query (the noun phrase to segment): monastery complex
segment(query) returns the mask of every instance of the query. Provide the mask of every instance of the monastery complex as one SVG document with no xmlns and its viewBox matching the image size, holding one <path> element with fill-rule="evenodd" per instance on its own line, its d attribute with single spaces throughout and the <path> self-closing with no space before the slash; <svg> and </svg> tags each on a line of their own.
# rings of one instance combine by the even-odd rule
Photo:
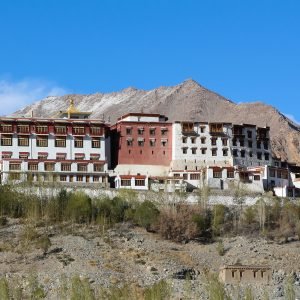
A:
<svg viewBox="0 0 300 300">
<path fill-rule="evenodd" d="M 107 124 L 102 120 L 89 119 L 91 113 L 77 111 L 72 100 L 67 111 L 60 112 L 56 118 L 0 117 L 0 132 L 1 138 L 0 153 L 1 183 L 29 181 L 36 182 L 57 182 L 68 185 L 85 185 L 89 184 L 102 188 L 124 188 L 172 192 L 177 191 L 192 191 L 205 185 L 213 189 L 227 190 L 236 185 L 243 184 L 248 190 L 256 192 L 272 191 L 276 195 L 282 197 L 295 197 L 300 187 L 300 167 L 284 162 L 272 157 L 270 142 L 270 128 L 246 124 L 216 123 L 181 121 L 169 122 L 167 117 L 159 114 L 131 113 L 121 116 L 114 125 Z"/>
</svg>

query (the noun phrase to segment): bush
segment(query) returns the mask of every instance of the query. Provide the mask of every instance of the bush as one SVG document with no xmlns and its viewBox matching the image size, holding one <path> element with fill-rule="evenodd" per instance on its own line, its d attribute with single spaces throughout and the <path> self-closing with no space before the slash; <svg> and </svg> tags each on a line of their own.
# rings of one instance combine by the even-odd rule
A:
<svg viewBox="0 0 300 300">
<path fill-rule="evenodd" d="M 230 300 L 230 298 L 226 292 L 224 285 L 224 284 L 219 281 L 217 275 L 215 274 L 208 274 L 206 280 L 206 292 L 207 290 L 208 298 L 211 300 Z"/>
<path fill-rule="evenodd" d="M 171 294 L 171 290 L 170 286 L 165 280 L 161 280 L 153 285 L 153 286 L 146 288 L 144 294 L 144 299 L 147 300 L 164 300 L 169 299 Z"/>
<path fill-rule="evenodd" d="M 195 215 L 200 215 L 200 210 L 198 206 L 193 206 L 185 204 L 179 204 L 172 207 L 168 207 L 162 210 L 159 217 L 158 224 L 158 232 L 166 239 L 170 239 L 179 242 L 192 239 L 199 237 L 200 234 L 197 222 L 195 222 Z"/>
<path fill-rule="evenodd" d="M 66 207 L 66 214 L 68 218 L 74 222 L 79 223 L 89 223 L 91 219 L 92 213 L 92 207 L 91 200 L 85 193 L 79 192 L 78 192 L 71 194 L 71 195 Z"/>
<path fill-rule="evenodd" d="M 224 256 L 226 251 L 225 250 L 224 245 L 222 241 L 219 241 L 216 247 L 216 249 L 218 253 L 220 256 Z"/>
<path fill-rule="evenodd" d="M 133 218 L 135 223 L 143 227 L 147 229 L 145 230 L 150 230 L 150 229 L 155 227 L 157 221 L 160 213 L 158 209 L 153 202 L 147 200 L 138 205 L 138 206 L 135 211 Z"/>
</svg>

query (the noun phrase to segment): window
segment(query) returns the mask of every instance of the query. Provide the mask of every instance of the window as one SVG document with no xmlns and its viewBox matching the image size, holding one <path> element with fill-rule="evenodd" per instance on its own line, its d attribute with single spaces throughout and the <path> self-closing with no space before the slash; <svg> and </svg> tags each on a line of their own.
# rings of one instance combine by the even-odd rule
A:
<svg viewBox="0 0 300 300">
<path fill-rule="evenodd" d="M 196 138 L 195 137 L 191 137 L 191 143 L 194 144 L 196 143 Z"/>
<path fill-rule="evenodd" d="M 85 164 L 78 164 L 77 167 L 77 171 L 80 172 L 87 172 L 87 165 Z"/>
<path fill-rule="evenodd" d="M 102 135 L 102 128 L 100 127 L 92 126 L 94 127 L 90 127 L 90 133 L 93 135 Z"/>
<path fill-rule="evenodd" d="M 275 173 L 275 169 L 270 169 L 269 172 L 270 177 L 276 178 L 274 177 L 276 177 Z"/>
<path fill-rule="evenodd" d="M 248 147 L 251 148 L 252 148 L 253 144 L 252 141 L 249 140 L 248 143 Z"/>
<path fill-rule="evenodd" d="M 100 158 L 100 154 L 96 153 L 91 153 L 90 156 L 90 160 L 99 160 Z"/>
<path fill-rule="evenodd" d="M 213 178 L 222 178 L 222 172 L 219 170 L 213 170 Z"/>
<path fill-rule="evenodd" d="M 190 174 L 190 180 L 200 180 L 200 174 L 198 173 L 194 173 L 196 174 Z"/>
<path fill-rule="evenodd" d="M 252 139 L 252 131 L 249 131 L 248 129 L 247 134 L 248 139 Z"/>
<path fill-rule="evenodd" d="M 92 144 L 92 148 L 100 148 L 100 138 L 93 138 L 91 142 Z"/>
<path fill-rule="evenodd" d="M 144 128 L 138 128 L 138 135 L 143 135 L 144 133 Z"/>
<path fill-rule="evenodd" d="M 254 175 L 254 181 L 260 181 L 260 175 Z"/>
<path fill-rule="evenodd" d="M 37 137 L 36 144 L 37 147 L 48 147 L 48 137 Z"/>
<path fill-rule="evenodd" d="M 99 182 L 99 176 L 93 176 L 93 182 Z"/>
<path fill-rule="evenodd" d="M 1 146 L 12 146 L 12 137 L 2 136 L 1 137 Z"/>
<path fill-rule="evenodd" d="M 228 139 L 222 139 L 222 144 L 223 146 L 227 146 L 228 144 Z"/>
<path fill-rule="evenodd" d="M 43 160 L 47 159 L 48 155 L 48 153 L 44 152 L 46 153 L 40 152 L 38 154 L 38 158 L 39 160 Z"/>
<path fill-rule="evenodd" d="M 233 149 L 233 155 L 234 157 L 238 157 L 238 153 L 237 149 Z"/>
<path fill-rule="evenodd" d="M 167 134 L 168 129 L 166 128 L 161 128 L 161 135 L 163 136 Z"/>
<path fill-rule="evenodd" d="M 55 134 L 66 134 L 67 133 L 67 129 L 66 126 L 55 126 Z"/>
<path fill-rule="evenodd" d="M 9 176 L 10 180 L 20 180 L 21 178 L 21 174 L 19 173 L 11 173 Z"/>
<path fill-rule="evenodd" d="M 48 126 L 37 125 L 36 128 L 36 133 L 39 134 L 47 134 L 48 132 Z"/>
<path fill-rule="evenodd" d="M 261 149 L 261 142 L 259 140 L 257 143 L 257 149 Z"/>
<path fill-rule="evenodd" d="M 138 146 L 140 146 L 140 147 L 144 146 L 144 139 L 138 139 Z"/>
<path fill-rule="evenodd" d="M 145 186 L 145 180 L 143 179 L 135 179 L 135 186 Z"/>
<path fill-rule="evenodd" d="M 206 148 L 202 148 L 201 150 L 201 154 L 205 155 L 206 153 L 207 148 L 206 150 Z"/>
<path fill-rule="evenodd" d="M 63 163 L 65 164 L 61 164 L 61 171 L 71 171 L 71 164 L 67 164 Z"/>
<path fill-rule="evenodd" d="M 37 171 L 38 169 L 38 163 L 29 163 L 28 166 L 28 170 L 31 171 Z"/>
<path fill-rule="evenodd" d="M 235 138 L 232 140 L 233 146 L 237 146 L 237 140 Z"/>
<path fill-rule="evenodd" d="M 261 152 L 257 152 L 257 158 L 258 160 L 262 160 L 262 153 Z"/>
<path fill-rule="evenodd" d="M 227 178 L 234 178 L 234 171 L 228 170 L 227 171 Z"/>
<path fill-rule="evenodd" d="M 73 134 L 85 134 L 85 128 L 83 127 L 73 127 Z"/>
<path fill-rule="evenodd" d="M 200 132 L 203 133 L 205 132 L 205 127 L 203 126 L 200 127 Z"/>
<path fill-rule="evenodd" d="M 13 127 L 12 125 L 2 124 L 1 127 L 1 132 L 4 133 L 11 133 L 13 131 Z"/>
<path fill-rule="evenodd" d="M 187 148 L 182 148 L 182 152 L 183 154 L 187 154 Z"/>
<path fill-rule="evenodd" d="M 167 140 L 161 140 L 161 143 L 163 147 L 166 147 L 167 143 Z"/>
<path fill-rule="evenodd" d="M 62 182 L 66 182 L 67 180 L 67 176 L 65 175 L 60 175 L 60 181 Z"/>
<path fill-rule="evenodd" d="M 249 153 L 249 157 L 253 157 L 253 154 L 251 150 Z"/>
<path fill-rule="evenodd" d="M 21 163 L 14 163 L 10 162 L 9 165 L 9 170 L 12 171 L 20 171 L 21 169 Z"/>
<path fill-rule="evenodd" d="M 265 156 L 265 160 L 268 161 L 269 159 L 269 153 L 265 153 L 264 156 Z"/>
<path fill-rule="evenodd" d="M 245 143 L 243 139 L 241 139 L 240 142 L 240 147 L 244 147 Z"/>
<path fill-rule="evenodd" d="M 83 148 L 83 138 L 75 138 L 74 143 L 74 147 L 77 148 Z"/>
<path fill-rule="evenodd" d="M 30 129 L 29 125 L 17 125 L 17 132 L 20 133 L 29 133 L 30 131 Z"/>
<path fill-rule="evenodd" d="M 203 137 L 201 139 L 201 144 L 205 144 L 206 143 L 206 139 L 207 138 Z"/>
<path fill-rule="evenodd" d="M 130 127 L 126 128 L 126 133 L 127 135 L 131 135 L 132 133 L 132 128 L 131 127 L 129 128 Z"/>
<path fill-rule="evenodd" d="M 27 137 L 18 137 L 18 146 L 29 146 L 29 138 Z"/>
<path fill-rule="evenodd" d="M 55 147 L 66 147 L 66 138 L 56 138 L 55 141 Z"/>
<path fill-rule="evenodd" d="M 212 156 L 217 156 L 217 149 L 213 149 L 211 150 L 212 152 Z"/>
<path fill-rule="evenodd" d="M 245 150 L 241 150 L 241 157 L 243 157 L 244 159 L 245 155 Z"/>
<path fill-rule="evenodd" d="M 101 164 L 94 164 L 93 169 L 94 172 L 103 172 L 103 165 Z"/>
<path fill-rule="evenodd" d="M 187 143 L 187 138 L 185 137 L 182 138 L 182 143 Z"/>
<path fill-rule="evenodd" d="M 84 179 L 83 175 L 77 175 L 77 182 L 83 182 L 83 177 Z"/>
<path fill-rule="evenodd" d="M 121 186 L 131 186 L 131 180 L 129 179 L 121 179 Z"/>
<path fill-rule="evenodd" d="M 24 159 L 28 159 L 29 155 L 29 153 L 27 152 L 20 152 L 19 155 L 19 159 L 26 160 Z"/>
<path fill-rule="evenodd" d="M 223 152 L 223 156 L 228 156 L 228 149 L 224 149 L 222 150 Z"/>
<path fill-rule="evenodd" d="M 1 155 L 2 159 L 7 159 L 11 158 L 12 154 L 12 152 L 2 152 L 2 157 Z"/>
<path fill-rule="evenodd" d="M 173 176 L 175 178 L 179 178 L 180 176 L 180 174 L 178 173 L 174 173 Z"/>
<path fill-rule="evenodd" d="M 268 150 L 268 143 L 266 142 L 264 142 L 264 149 L 267 150 Z"/>
<path fill-rule="evenodd" d="M 155 145 L 155 139 L 150 139 L 149 142 L 151 147 L 154 147 Z"/>
<path fill-rule="evenodd" d="M 186 180 L 188 179 L 188 174 L 186 173 L 183 174 L 183 179 Z"/>
<path fill-rule="evenodd" d="M 192 154 L 196 154 L 196 152 L 197 148 L 192 148 L 191 151 L 192 149 Z"/>
<path fill-rule="evenodd" d="M 155 128 L 150 128 L 149 131 L 150 135 L 153 135 L 151 136 L 155 135 Z"/>
<path fill-rule="evenodd" d="M 83 153 L 75 153 L 75 160 L 84 160 L 85 158 L 85 154 Z"/>
<path fill-rule="evenodd" d="M 45 163 L 44 166 L 45 171 L 54 171 L 55 169 L 55 163 Z"/>
<path fill-rule="evenodd" d="M 59 160 L 65 160 L 67 155 L 66 153 L 57 153 L 56 155 L 56 159 Z"/>
<path fill-rule="evenodd" d="M 217 139 L 215 138 L 211 138 L 211 145 L 217 145 Z"/>
</svg>

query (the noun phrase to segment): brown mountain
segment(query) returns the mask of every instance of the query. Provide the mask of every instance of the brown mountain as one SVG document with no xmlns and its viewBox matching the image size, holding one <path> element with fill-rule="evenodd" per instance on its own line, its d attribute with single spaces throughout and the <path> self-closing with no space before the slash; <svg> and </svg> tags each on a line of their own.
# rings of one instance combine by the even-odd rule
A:
<svg viewBox="0 0 300 300">
<path fill-rule="evenodd" d="M 207 121 L 222 121 L 227 122 L 255 124 L 259 126 L 271 126 L 271 139 L 273 154 L 279 158 L 300 164 L 300 127 L 285 116 L 273 107 L 260 102 L 237 104 L 203 87 L 193 80 L 187 80 L 180 84 L 172 87 L 162 87 L 148 91 L 140 90 L 133 88 L 128 88 L 118 92 L 103 94 L 99 93 L 88 95 L 67 95 L 59 97 L 48 97 L 14 113 L 13 116 L 30 115 L 31 111 L 38 117 L 53 117 L 59 110 L 65 110 L 68 106 L 68 101 L 69 97 L 73 98 L 78 109 L 82 111 L 92 111 L 91 118 L 104 118 L 108 122 L 114 123 L 118 117 L 129 112 L 140 112 L 159 113 L 167 115 L 171 121 L 180 120 Z"/>
</svg>

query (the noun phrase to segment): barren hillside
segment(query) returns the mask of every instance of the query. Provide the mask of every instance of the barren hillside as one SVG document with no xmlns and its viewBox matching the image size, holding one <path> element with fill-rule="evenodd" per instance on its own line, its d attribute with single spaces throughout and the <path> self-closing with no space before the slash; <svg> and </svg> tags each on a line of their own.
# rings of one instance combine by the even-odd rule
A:
<svg viewBox="0 0 300 300">
<path fill-rule="evenodd" d="M 68 107 L 68 103 L 67 99 L 71 96 L 74 100 L 78 108 L 83 111 L 92 111 L 92 118 L 101 118 L 104 116 L 107 122 L 114 123 L 118 117 L 129 112 L 136 112 L 159 113 L 167 115 L 171 121 L 180 120 L 209 121 L 224 121 L 229 122 L 255 124 L 261 126 L 271 126 L 271 132 L 272 148 L 274 155 L 282 159 L 300 164 L 300 127 L 287 118 L 273 107 L 262 103 L 253 103 L 237 104 L 203 87 L 193 80 L 187 80 L 180 84 L 172 87 L 162 87 L 148 91 L 140 90 L 133 88 L 128 88 L 118 92 L 103 94 L 99 93 L 88 95 L 67 95 L 60 97 L 48 97 L 24 108 L 14 113 L 13 116 L 29 115 L 32 110 L 35 116 L 42 117 L 52 117 L 56 115 L 59 110 L 64 110 Z"/>
</svg>

